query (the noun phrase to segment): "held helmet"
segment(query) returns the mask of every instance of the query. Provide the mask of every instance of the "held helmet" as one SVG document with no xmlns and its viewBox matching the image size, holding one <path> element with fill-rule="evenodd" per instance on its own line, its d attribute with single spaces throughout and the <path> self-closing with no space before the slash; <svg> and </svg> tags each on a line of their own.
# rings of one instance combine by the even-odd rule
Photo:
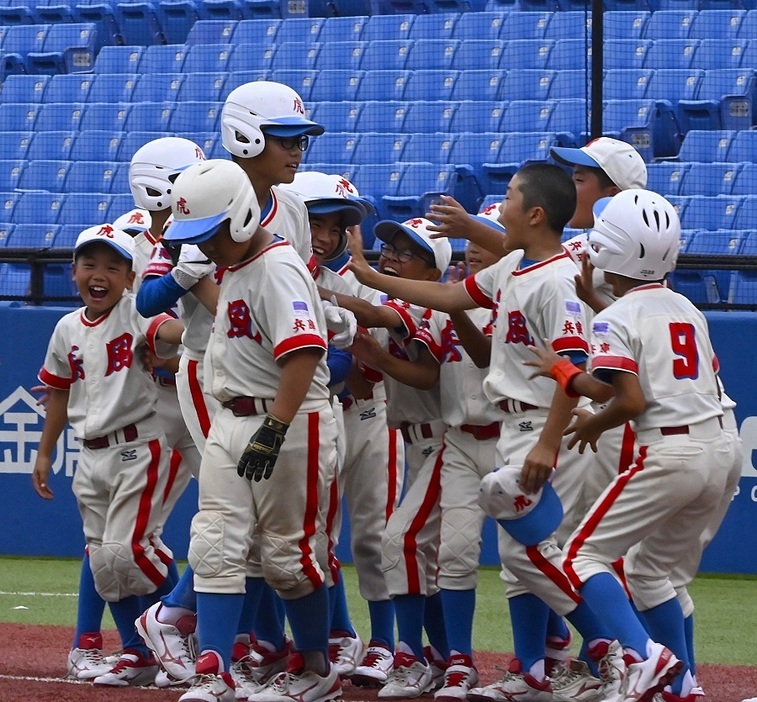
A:
<svg viewBox="0 0 757 702">
<path fill-rule="evenodd" d="M 631 189 L 620 192 L 611 198 L 604 198 L 595 204 L 595 224 L 588 237 L 590 262 L 599 269 L 625 276 L 631 279 L 653 281 L 660 280 L 675 267 L 680 245 L 681 228 L 679 218 L 672 204 L 659 194 L 644 189 Z"/>
<path fill-rule="evenodd" d="M 253 188 L 247 176 L 239 165 L 227 160 L 214 159 L 189 166 L 176 180 L 171 197 L 173 221 L 162 237 L 169 242 L 199 244 L 214 236 L 223 222 L 229 219 L 231 238 L 242 244 L 252 238 L 258 228 L 260 220 L 260 208 Z"/>
<path fill-rule="evenodd" d="M 303 102 L 297 92 L 284 84 L 268 81 L 254 81 L 240 86 L 233 90 L 226 99 L 222 109 L 221 120 L 222 143 L 225 149 L 237 157 L 250 158 L 260 155 L 265 146 L 265 134 L 283 138 L 304 135 L 318 136 L 324 132 L 324 128 L 316 123 L 306 119 Z"/>
<path fill-rule="evenodd" d="M 136 207 L 150 211 L 159 211 L 170 207 L 170 196 L 174 181 L 183 169 L 195 163 L 205 161 L 205 154 L 198 145 L 187 139 L 176 137 L 163 137 L 149 142 L 136 151 L 131 160 L 129 172 L 129 183 Z"/>
</svg>

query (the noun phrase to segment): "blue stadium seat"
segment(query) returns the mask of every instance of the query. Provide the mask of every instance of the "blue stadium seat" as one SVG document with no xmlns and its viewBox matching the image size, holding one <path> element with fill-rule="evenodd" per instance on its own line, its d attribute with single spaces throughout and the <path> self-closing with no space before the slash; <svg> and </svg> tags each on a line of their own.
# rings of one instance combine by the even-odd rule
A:
<svg viewBox="0 0 757 702">
<path fill-rule="evenodd" d="M 681 220 L 683 228 L 712 230 L 723 229 L 732 229 L 735 218 L 744 196 L 720 195 L 718 196 L 694 196 L 686 198 L 687 202 Z"/>
<path fill-rule="evenodd" d="M 0 191 L 13 191 L 17 186 L 26 163 L 24 160 L 0 160 Z"/>
<path fill-rule="evenodd" d="M 33 25 L 35 22 L 35 18 L 30 7 L 24 4 L 13 4 L 9 5 L 4 5 L 0 6 L 0 21 L 4 25 L 10 26 L 17 25 Z"/>
<path fill-rule="evenodd" d="M 229 44 L 238 28 L 238 22 L 233 20 L 207 20 L 201 19 L 192 24 L 185 40 L 171 43 L 183 43 L 191 46 L 199 44 Z M 272 39 L 270 43 L 274 43 Z"/>
<path fill-rule="evenodd" d="M 390 164 L 405 160 L 403 153 L 406 145 L 411 138 L 408 134 L 367 133 L 360 137 L 353 151 L 351 162 L 357 164 Z"/>
<path fill-rule="evenodd" d="M 733 223 L 736 230 L 742 230 L 755 229 L 755 222 L 757 222 L 757 195 L 752 194 L 744 197 L 741 205 L 737 213 Z M 744 254 L 748 253 L 755 254 L 750 245 L 750 252 L 743 251 Z M 754 244 L 754 239 L 752 235 L 752 242 Z"/>
<path fill-rule="evenodd" d="M 653 42 L 648 39 L 615 39 L 615 40 L 607 42 L 603 48 L 604 54 L 604 65 L 606 70 L 623 69 L 639 69 L 643 68 L 648 54 L 652 46 Z"/>
<path fill-rule="evenodd" d="M 482 191 L 489 191 L 490 182 L 483 164 L 500 164 L 499 153 L 507 136 L 500 133 L 469 133 L 461 133 L 453 143 L 449 157 L 449 161 L 459 167 L 464 166 L 469 168 L 479 185 Z"/>
<path fill-rule="evenodd" d="M 603 21 L 604 37 L 607 40 L 626 39 L 638 39 L 642 37 L 644 32 L 645 27 L 651 15 L 650 11 L 640 10 L 619 10 L 609 10 L 604 13 Z"/>
<path fill-rule="evenodd" d="M 100 102 L 89 104 L 80 124 L 80 128 L 82 132 L 91 130 L 100 131 L 123 131 L 129 114 L 133 107 L 139 108 L 129 103 L 121 102 Z"/>
<path fill-rule="evenodd" d="M 96 25 L 92 23 L 63 23 L 52 25 L 46 36 L 42 50 L 38 52 L 29 52 L 26 59 L 27 67 L 30 72 L 43 73 L 64 73 L 87 72 L 92 71 L 98 46 Z M 45 70 L 45 66 L 55 66 L 60 69 L 55 71 Z"/>
<path fill-rule="evenodd" d="M 502 83 L 507 75 L 507 71 L 502 69 L 473 70 L 462 71 L 453 90 L 452 99 L 460 101 L 478 101 L 485 100 L 494 101 L 499 99 Z"/>
<path fill-rule="evenodd" d="M 680 194 L 681 186 L 687 172 L 691 164 L 671 161 L 664 161 L 662 162 L 652 163 L 647 165 L 647 187 L 648 189 L 666 196 L 672 195 L 676 196 Z"/>
<path fill-rule="evenodd" d="M 158 8 L 158 19 L 163 30 L 165 41 L 169 44 L 182 44 L 186 42 L 192 28 L 200 19 L 200 9 L 196 3 L 191 0 L 160 0 Z"/>
<path fill-rule="evenodd" d="M 631 142 L 640 152 L 646 161 L 651 161 L 654 156 L 654 124 L 657 114 L 657 108 L 655 102 L 650 100 L 607 100 L 604 107 L 603 125 L 606 133 L 611 133 L 620 138 L 627 141 L 632 138 Z"/>
<path fill-rule="evenodd" d="M 203 8 L 204 16 L 209 19 L 234 21 L 238 21 L 251 16 L 244 4 L 238 0 L 203 0 Z"/>
<path fill-rule="evenodd" d="M 557 40 L 549 56 L 547 63 L 547 68 L 562 71 L 583 69 L 589 74 L 591 65 L 591 51 L 590 40 L 578 39 L 562 39 Z"/>
<path fill-rule="evenodd" d="M 548 161 L 550 148 L 560 145 L 556 134 L 549 132 L 540 133 L 536 132 L 510 132 L 500 150 L 500 161 L 508 163 L 530 161 Z"/>
<path fill-rule="evenodd" d="M 409 162 L 425 162 L 439 164 L 452 163 L 450 157 L 453 146 L 458 137 L 458 134 L 440 133 L 417 133 L 411 134 L 402 154 L 402 161 Z"/>
<path fill-rule="evenodd" d="M 58 222 L 62 225 L 79 225 L 82 229 L 100 223 L 105 222 L 112 199 L 110 195 L 101 193 L 73 193 L 68 195 L 61 208 Z"/>
<path fill-rule="evenodd" d="M 365 102 L 358 118 L 357 132 L 390 132 L 395 133 L 403 131 L 404 119 L 409 107 L 408 103 L 400 101 L 375 101 Z"/>
<path fill-rule="evenodd" d="M 311 100 L 318 102 L 326 101 L 355 100 L 362 80 L 365 75 L 365 71 L 357 70 L 319 70 L 311 94 Z"/>
<path fill-rule="evenodd" d="M 223 151 L 227 158 L 231 156 L 223 148 L 219 134 L 208 132 L 194 134 L 190 139 L 195 141 L 202 149 L 207 159 L 216 158 L 221 158 L 224 156 L 216 155 Z"/>
<path fill-rule="evenodd" d="M 742 21 L 747 14 L 745 10 L 731 9 L 718 9 L 714 10 L 700 10 L 694 19 L 690 28 L 689 37 L 704 39 L 734 39 L 738 37 Z"/>
<path fill-rule="evenodd" d="M 320 41 L 319 36 L 322 27 L 326 20 L 320 17 L 307 17 L 293 18 L 291 17 L 283 21 L 276 37 L 276 43 L 293 42 L 299 42 L 312 43 Z"/>
<path fill-rule="evenodd" d="M 742 64 L 742 58 L 747 48 L 748 40 L 744 39 L 710 39 L 703 39 L 696 51 L 694 62 L 697 68 L 708 70 L 713 69 L 728 69 L 739 68 Z"/>
<path fill-rule="evenodd" d="M 311 118 L 323 125 L 326 129 L 326 135 L 330 132 L 356 132 L 360 113 L 366 103 L 362 102 L 355 102 L 341 101 L 339 102 L 328 102 L 318 103 Z"/>
<path fill-rule="evenodd" d="M 757 271 L 741 271 L 735 270 L 733 274 L 728 298 L 728 302 L 732 304 L 754 304 L 757 299 Z M 748 233 L 742 244 L 741 255 L 757 256 L 757 231 L 752 230 Z M 751 198 L 752 202 L 743 204 L 741 210 L 749 207 L 753 216 L 757 215 L 757 198 Z M 756 219 L 752 219 L 752 225 Z"/>
<path fill-rule="evenodd" d="M 178 101 L 212 102 L 217 102 L 226 97 L 225 86 L 228 76 L 226 72 L 197 72 L 187 75 L 179 91 L 178 97 Z"/>
<path fill-rule="evenodd" d="M 119 192 L 114 187 L 117 181 L 116 174 L 120 164 L 115 161 L 94 160 L 90 161 L 81 160 L 72 164 L 66 177 L 67 188 L 74 192 L 97 193 L 112 193 Z M 132 154 L 128 155 L 129 160 Z"/>
<path fill-rule="evenodd" d="M 18 224 L 57 224 L 59 215 L 60 209 L 66 197 L 64 194 L 48 192 L 26 192 L 21 195 L 13 213 L 14 221 Z"/>
<path fill-rule="evenodd" d="M 316 70 L 306 69 L 281 69 L 272 71 L 271 80 L 285 84 L 291 87 L 299 94 L 303 101 L 307 102 L 311 100 L 311 95 L 312 89 L 315 84 L 318 73 Z"/>
<path fill-rule="evenodd" d="M 315 69 L 318 54 L 321 47 L 320 43 L 293 42 L 287 42 L 283 43 L 277 43 L 271 66 L 272 70 L 302 70 L 307 69 L 311 70 Z"/>
<path fill-rule="evenodd" d="M 550 55 L 555 45 L 554 40 L 534 39 L 516 39 L 508 41 L 503 50 L 500 65 L 511 71 L 523 69 L 546 69 Z"/>
<path fill-rule="evenodd" d="M 737 173 L 733 186 L 732 195 L 753 195 L 757 194 L 757 163 L 753 162 L 745 163 L 743 165 Z M 752 228 L 757 228 L 757 220 L 751 224 Z"/>
<path fill-rule="evenodd" d="M 428 210 L 431 203 L 438 200 L 440 194 L 456 195 L 459 177 L 455 167 L 451 165 L 440 165 L 424 163 L 409 163 L 403 170 L 396 193 L 392 195 L 383 195 L 381 202 L 381 206 L 386 217 L 400 221 L 413 217 L 423 216 Z"/>
<path fill-rule="evenodd" d="M 452 121 L 459 103 L 452 101 L 433 100 L 429 101 L 415 101 L 411 98 L 411 102 L 403 124 L 404 132 L 411 133 L 450 132 Z"/>
<path fill-rule="evenodd" d="M 731 194 L 734 183 L 741 165 L 727 162 L 705 163 L 696 162 L 691 164 L 685 177 L 681 189 L 681 194 L 687 196 L 701 195 L 705 196 L 726 195 Z"/>
<path fill-rule="evenodd" d="M 233 47 L 227 44 L 216 44 L 214 45 L 195 45 L 191 47 L 182 67 L 182 72 L 190 75 L 194 73 L 205 72 L 213 72 L 218 73 L 227 71 L 228 62 L 233 51 Z"/>
<path fill-rule="evenodd" d="M 86 110 L 86 105 L 82 103 L 49 103 L 42 106 L 36 120 L 34 127 L 35 131 L 47 131 L 64 130 L 75 131 L 79 129 L 81 120 Z"/>
<path fill-rule="evenodd" d="M 166 102 L 148 102 L 137 105 L 132 109 L 126 119 L 125 130 L 129 132 L 135 131 L 140 132 L 169 132 L 168 126 L 176 106 L 174 102 L 164 101 Z"/>
<path fill-rule="evenodd" d="M 18 186 L 20 190 L 42 190 L 59 193 L 63 191 L 67 174 L 71 164 L 66 160 L 36 160 L 28 163 L 21 176 Z M 26 220 L 33 222 L 38 220 Z"/>
<path fill-rule="evenodd" d="M 17 205 L 21 195 L 21 193 L 15 192 L 6 192 L 4 193 L 0 193 L 0 221 L 5 222 L 11 222 Z"/>
<path fill-rule="evenodd" d="M 165 101 L 176 102 L 183 82 L 187 76 L 180 73 L 165 73 L 143 72 L 132 94 L 132 101 L 141 103 L 148 102 L 158 102 Z"/>
<path fill-rule="evenodd" d="M 0 123 L 6 128 L 10 128 L 14 130 L 32 130 L 35 126 L 38 116 L 41 112 L 42 106 L 38 104 L 30 103 L 6 103 L 0 105 Z"/>
<path fill-rule="evenodd" d="M 69 131 L 40 131 L 35 136 L 28 150 L 27 155 L 30 161 L 37 160 L 65 160 L 69 159 L 71 152 L 77 133 Z"/>
<path fill-rule="evenodd" d="M 2 86 L 2 101 L 6 103 L 13 103 L 42 102 L 45 91 L 51 79 L 51 76 L 43 75 L 31 75 L 17 74 L 15 75 L 9 75 L 5 80 Z"/>
<path fill-rule="evenodd" d="M 24 56 L 30 52 L 42 52 L 46 37 L 51 25 L 40 25 L 28 24 L 26 25 L 16 25 L 8 27 L 2 42 L 2 51 L 5 53 L 12 53 Z"/>
<path fill-rule="evenodd" d="M 29 294 L 31 282 L 31 268 L 30 264 L 12 263 L 0 264 L 0 294 L 11 296 L 23 296 Z"/>
<path fill-rule="evenodd" d="M 417 39 L 411 48 L 404 67 L 409 70 L 427 70 L 431 69 L 446 70 L 452 67 L 455 55 L 461 44 L 461 40 L 453 39 L 432 39 Z"/>
<path fill-rule="evenodd" d="M 541 12 L 521 11 L 508 14 L 507 21 L 502 24 L 499 37 L 501 39 L 510 40 L 533 39 L 543 39 L 549 22 L 551 18 L 551 12 Z"/>
<path fill-rule="evenodd" d="M 34 136 L 34 132 L 28 131 L 9 131 L 5 132 L 0 132 L 0 159 L 7 160 L 11 160 L 26 159 L 26 154 Z M 0 106 L 0 118 L 3 113 L 2 106 Z"/>
<path fill-rule="evenodd" d="M 504 122 L 507 126 L 508 131 L 547 131 L 551 115 L 556 103 L 552 101 L 530 100 L 512 100 L 509 104 Z"/>
<path fill-rule="evenodd" d="M 14 227 L 13 231 L 9 233 L 6 239 L 7 244 L 1 244 L 16 248 L 49 248 L 53 247 L 56 238 L 60 230 L 60 225 L 48 225 L 24 224 Z"/>
<path fill-rule="evenodd" d="M 402 172 L 407 164 L 361 164 L 350 180 L 357 187 L 362 197 L 370 197 L 375 204 L 379 215 L 382 219 L 387 216 L 383 208 L 382 199 L 385 195 L 392 195 L 396 193 L 401 179 Z"/>
<path fill-rule="evenodd" d="M 123 40 L 115 13 L 114 5 L 106 1 L 91 0 L 89 3 L 84 0 L 73 3 L 73 17 L 75 22 L 81 22 L 94 23 L 97 28 L 97 40 L 100 50 L 106 46 L 124 44 Z"/>
<path fill-rule="evenodd" d="M 697 10 L 687 9 L 681 10 L 659 10 L 653 13 L 646 24 L 644 34 L 645 38 L 654 40 L 661 39 L 684 39 L 689 37 L 691 27 L 697 14 Z"/>
<path fill-rule="evenodd" d="M 418 69 L 411 72 L 404 92 L 403 99 L 408 101 L 439 100 L 451 100 L 455 84 L 460 75 L 460 71 L 435 69 L 428 70 Z"/>
<path fill-rule="evenodd" d="M 70 154 L 71 161 L 93 161 L 97 160 L 110 161 L 116 161 L 123 136 L 123 132 L 103 131 L 81 131 L 74 144 Z"/>
<path fill-rule="evenodd" d="M 463 71 L 468 70 L 495 69 L 499 68 L 501 59 L 505 46 L 505 41 L 497 39 L 471 39 L 463 41 L 453 57 L 452 68 Z"/>
<path fill-rule="evenodd" d="M 399 100 L 403 98 L 406 86 L 410 75 L 410 71 L 400 70 L 371 70 L 366 72 L 358 88 L 357 99 L 361 101 Z"/>
<path fill-rule="evenodd" d="M 321 48 L 317 55 L 315 64 L 315 68 L 321 70 L 325 69 L 330 70 L 355 70 L 359 69 L 367 43 L 360 41 L 333 41 L 321 43 Z"/>
<path fill-rule="evenodd" d="M 399 40 L 393 39 L 382 41 L 372 41 L 366 46 L 360 68 L 364 70 L 403 70 L 414 42 L 407 40 Z"/>
<path fill-rule="evenodd" d="M 0 222 L 0 247 L 11 246 L 10 242 L 16 229 L 16 225 L 5 222 Z M 1 197 L 5 194 L 0 192 L 0 208 L 2 203 Z M 2 208 L 0 210 L 0 217 L 2 217 Z"/>
<path fill-rule="evenodd" d="M 117 3 L 115 7 L 115 14 L 124 44 L 148 46 L 158 44 L 165 44 L 166 42 L 159 19 L 155 10 L 149 2 L 134 2 L 130 3 Z"/>
<path fill-rule="evenodd" d="M 500 127 L 503 117 L 507 111 L 508 103 L 493 101 L 469 101 L 460 102 L 454 114 L 450 130 L 453 134 L 467 131 L 476 132 L 491 132 L 502 131 Z"/>
<path fill-rule="evenodd" d="M 576 98 L 557 100 L 550 117 L 547 131 L 554 132 L 561 135 L 561 141 L 573 141 L 578 143 L 581 134 L 589 131 L 590 119 L 585 99 Z"/>
<path fill-rule="evenodd" d="M 237 46 L 246 44 L 261 45 L 271 45 L 275 43 L 277 35 L 282 23 L 282 19 L 253 19 L 251 20 L 243 20 L 238 23 L 232 37 L 232 43 Z"/>
<path fill-rule="evenodd" d="M 144 75 L 178 73 L 182 71 L 184 63 L 188 53 L 187 47 L 183 45 L 154 45 L 147 47 L 141 58 L 139 65 L 139 72 Z"/>
<path fill-rule="evenodd" d="M 728 129 L 739 130 L 751 128 L 754 112 L 754 104 L 757 99 L 757 80 L 754 69 L 725 69 L 706 71 L 701 83 L 695 100 L 679 102 L 678 110 L 682 129 L 686 131 L 693 129 Z"/>
<path fill-rule="evenodd" d="M 549 99 L 556 100 L 583 98 L 590 94 L 590 72 L 584 69 L 577 69 L 573 70 L 568 70 L 558 71 L 550 86 Z M 604 82 L 605 97 L 606 97 L 607 85 L 607 81 Z"/>
<path fill-rule="evenodd" d="M 361 39 L 365 41 L 384 40 L 392 39 L 397 40 L 408 39 L 416 15 L 412 14 L 394 14 L 390 15 L 378 14 L 373 14 L 365 25 Z"/>
<path fill-rule="evenodd" d="M 536 70 L 512 70 L 507 73 L 500 86 L 500 95 L 504 99 L 547 100 L 551 85 L 556 72 L 547 70 L 542 71 Z"/>
<path fill-rule="evenodd" d="M 270 71 L 272 66 L 274 54 L 276 49 L 274 45 L 262 44 L 242 44 L 236 46 L 228 62 L 227 69 L 229 73 L 235 73 L 245 71 Z"/>
<path fill-rule="evenodd" d="M 748 10 L 740 25 L 738 36 L 741 38 L 752 39 L 757 35 L 757 9 L 752 8 Z"/>
<path fill-rule="evenodd" d="M 264 80 L 270 80 L 270 71 L 264 70 L 252 70 L 250 71 L 241 71 L 229 72 L 222 96 L 223 99 L 236 88 L 247 83 Z M 237 50 L 231 57 L 240 52 Z"/>
<path fill-rule="evenodd" d="M 738 132 L 730 132 L 733 136 L 733 140 L 728 149 L 728 156 L 727 160 L 738 162 L 754 161 L 757 153 L 757 131 L 740 131 Z"/>
<path fill-rule="evenodd" d="M 145 51 L 145 47 L 139 46 L 104 46 L 100 51 L 95 61 L 94 69 L 96 73 L 115 74 L 137 74 L 142 57 Z"/>
<path fill-rule="evenodd" d="M 494 40 L 499 39 L 503 23 L 507 21 L 509 13 L 500 11 L 498 12 L 466 12 L 461 15 L 453 30 L 453 38 L 469 41 L 474 40 Z"/>
<path fill-rule="evenodd" d="M 331 16 L 326 18 L 325 22 L 322 26 L 319 35 L 319 41 L 325 45 L 332 42 L 353 41 L 357 41 L 361 40 L 364 28 L 370 18 L 367 16 Z"/>
<path fill-rule="evenodd" d="M 127 212 L 134 208 L 134 202 L 131 194 L 126 194 L 122 191 L 119 195 L 119 193 L 112 195 L 111 205 L 108 211 L 107 220 L 111 222 L 122 214 Z"/>
<path fill-rule="evenodd" d="M 306 160 L 309 162 L 358 163 L 352 159 L 361 136 L 353 132 L 337 132 L 329 130 L 321 136 L 313 140 L 306 153 Z"/>
<path fill-rule="evenodd" d="M 641 99 L 645 97 L 650 79 L 655 72 L 651 69 L 637 69 L 613 69 L 605 72 L 605 80 L 603 86 L 603 97 L 608 100 L 621 99 Z M 554 97 L 553 93 L 549 94 Z"/>
<path fill-rule="evenodd" d="M 753 38 L 748 41 L 748 44 L 742 55 L 742 64 L 743 69 L 753 69 L 757 64 L 757 39 Z"/>
<path fill-rule="evenodd" d="M 655 69 L 687 69 L 692 67 L 692 62 L 696 51 L 701 41 L 697 39 L 657 39 L 653 43 L 646 55 L 644 67 Z"/>
<path fill-rule="evenodd" d="M 87 102 L 90 89 L 94 85 L 96 77 L 94 74 L 78 74 L 66 75 L 53 75 L 45 91 L 44 102 L 48 103 L 65 102 Z M 3 89 L 3 98 L 5 98 L 5 92 Z"/>
<path fill-rule="evenodd" d="M 729 150 L 736 134 L 734 130 L 692 130 L 687 132 L 684 137 L 678 157 L 680 161 L 685 162 L 697 161 L 710 163 L 715 162 L 747 160 L 745 159 L 734 159 L 729 157 Z"/>
<path fill-rule="evenodd" d="M 73 249 L 77 238 L 83 229 L 77 225 L 66 225 L 64 226 L 60 226 L 59 231 L 55 239 L 55 247 L 58 249 Z"/>
<path fill-rule="evenodd" d="M 416 18 L 411 28 L 409 38 L 418 40 L 423 39 L 448 39 L 453 38 L 455 26 L 461 15 L 460 13 L 454 12 L 433 12 L 428 14 L 419 14 Z"/>
<path fill-rule="evenodd" d="M 544 38 L 557 40 L 568 39 L 578 39 L 584 37 L 589 38 L 591 34 L 591 14 L 587 16 L 584 12 L 578 11 L 564 11 L 554 13 L 547 26 L 545 31 Z"/>
<path fill-rule="evenodd" d="M 657 100 L 667 100 L 673 103 L 683 100 L 693 99 L 697 94 L 701 81 L 704 76 L 704 71 L 697 69 L 669 69 L 661 68 L 656 70 L 649 80 L 645 97 Z"/>
</svg>

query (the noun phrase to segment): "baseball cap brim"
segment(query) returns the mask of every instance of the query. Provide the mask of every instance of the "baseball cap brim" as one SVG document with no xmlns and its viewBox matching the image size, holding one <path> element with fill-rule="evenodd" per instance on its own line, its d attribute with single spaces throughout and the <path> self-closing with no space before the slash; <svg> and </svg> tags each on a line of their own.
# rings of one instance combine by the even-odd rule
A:
<svg viewBox="0 0 757 702">
<path fill-rule="evenodd" d="M 580 148 L 564 147 L 552 147 L 549 152 L 553 159 L 565 165 L 577 165 L 594 168 L 601 168 L 600 164 L 593 158 Z"/>
<path fill-rule="evenodd" d="M 132 253 L 116 243 L 114 241 L 104 237 L 94 237 L 82 242 L 74 249 L 74 258 L 82 248 L 94 243 L 101 243 L 110 247 L 126 260 L 132 261 L 133 257 Z"/>
<path fill-rule="evenodd" d="M 282 117 L 273 122 L 261 125 L 260 127 L 264 134 L 281 138 L 294 137 L 307 134 L 313 136 L 318 136 L 324 133 L 324 127 L 314 122 L 297 117 Z"/>
<path fill-rule="evenodd" d="M 209 217 L 192 220 L 174 220 L 162 235 L 164 240 L 178 243 L 198 244 L 207 241 L 215 235 L 223 221 L 228 218 L 228 213 L 221 213 L 221 214 Z"/>
<path fill-rule="evenodd" d="M 365 207 L 357 201 L 351 201 L 345 198 L 334 198 L 332 199 L 323 199 L 305 203 L 309 212 L 313 214 L 326 214 L 341 213 L 341 226 L 353 226 L 361 223 L 368 213 Z"/>
<path fill-rule="evenodd" d="M 606 207 L 612 201 L 612 197 L 605 197 L 601 198 L 595 202 L 592 208 L 594 219 L 595 221 L 599 218 Z"/>
<path fill-rule="evenodd" d="M 563 518 L 563 509 L 560 499 L 550 482 L 546 482 L 543 487 L 540 499 L 535 508 L 523 516 L 516 519 L 503 519 L 497 520 L 509 535 L 521 544 L 528 546 L 538 544 L 552 534 L 559 526 Z"/>
<path fill-rule="evenodd" d="M 472 215 L 472 218 L 488 226 L 496 231 L 503 234 L 506 230 L 502 225 L 495 221 L 486 217 L 478 215 Z"/>
<path fill-rule="evenodd" d="M 374 228 L 374 233 L 375 237 L 384 242 L 390 242 L 396 233 L 400 232 L 404 233 L 424 250 L 431 254 L 432 260 L 436 261 L 436 256 L 435 252 L 426 241 L 421 238 L 416 231 L 397 222 L 392 220 L 385 220 L 377 223 Z"/>
</svg>

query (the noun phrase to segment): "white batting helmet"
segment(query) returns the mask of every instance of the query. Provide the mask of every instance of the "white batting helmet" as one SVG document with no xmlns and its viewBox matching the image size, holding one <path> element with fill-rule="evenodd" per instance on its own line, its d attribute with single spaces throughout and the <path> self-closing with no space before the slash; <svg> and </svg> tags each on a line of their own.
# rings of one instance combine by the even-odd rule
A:
<svg viewBox="0 0 757 702">
<path fill-rule="evenodd" d="M 630 189 L 621 192 L 611 198 L 604 198 L 596 203 L 594 211 L 595 224 L 588 237 L 590 262 L 599 269 L 639 280 L 657 281 L 661 279 L 675 267 L 680 245 L 681 228 L 679 218 L 673 205 L 658 193 L 642 189 Z"/>
<path fill-rule="evenodd" d="M 198 162 L 205 161 L 205 155 L 201 147 L 187 139 L 176 137 L 163 137 L 149 142 L 141 147 L 132 157 L 129 172 L 129 184 L 136 206 L 149 211 L 159 211 L 170 207 L 170 195 L 175 179 L 184 168 Z"/>
<path fill-rule="evenodd" d="M 228 160 L 212 159 L 189 167 L 177 177 L 171 196 L 173 222 L 164 233 L 163 238 L 168 241 L 178 243 L 201 243 L 211 238 L 225 220 L 229 220 L 231 237 L 236 242 L 247 242 L 259 228 L 260 210 L 255 192 L 247 176 L 240 166 Z"/>
<path fill-rule="evenodd" d="M 305 118 L 305 109 L 301 98 L 292 88 L 280 83 L 268 81 L 256 81 L 240 85 L 230 93 L 223 106 L 221 118 L 222 143 L 225 149 L 235 156 L 246 158 L 256 157 L 264 150 L 266 134 L 276 137 L 293 137 L 304 135 L 318 136 L 324 132 L 323 127 Z"/>
<path fill-rule="evenodd" d="M 121 215 L 113 221 L 113 226 L 133 236 L 149 230 L 152 222 L 150 213 L 146 210 L 139 208 L 135 208 Z"/>
</svg>

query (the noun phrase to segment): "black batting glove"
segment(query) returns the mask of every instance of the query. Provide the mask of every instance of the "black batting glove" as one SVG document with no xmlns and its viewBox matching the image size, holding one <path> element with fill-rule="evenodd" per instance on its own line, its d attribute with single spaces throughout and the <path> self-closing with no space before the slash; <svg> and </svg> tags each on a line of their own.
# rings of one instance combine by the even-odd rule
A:
<svg viewBox="0 0 757 702">
<path fill-rule="evenodd" d="M 268 479 L 271 475 L 285 437 L 289 425 L 277 419 L 271 415 L 267 414 L 260 428 L 253 434 L 238 463 L 237 470 L 239 476 L 258 482 L 262 479 Z"/>
</svg>

